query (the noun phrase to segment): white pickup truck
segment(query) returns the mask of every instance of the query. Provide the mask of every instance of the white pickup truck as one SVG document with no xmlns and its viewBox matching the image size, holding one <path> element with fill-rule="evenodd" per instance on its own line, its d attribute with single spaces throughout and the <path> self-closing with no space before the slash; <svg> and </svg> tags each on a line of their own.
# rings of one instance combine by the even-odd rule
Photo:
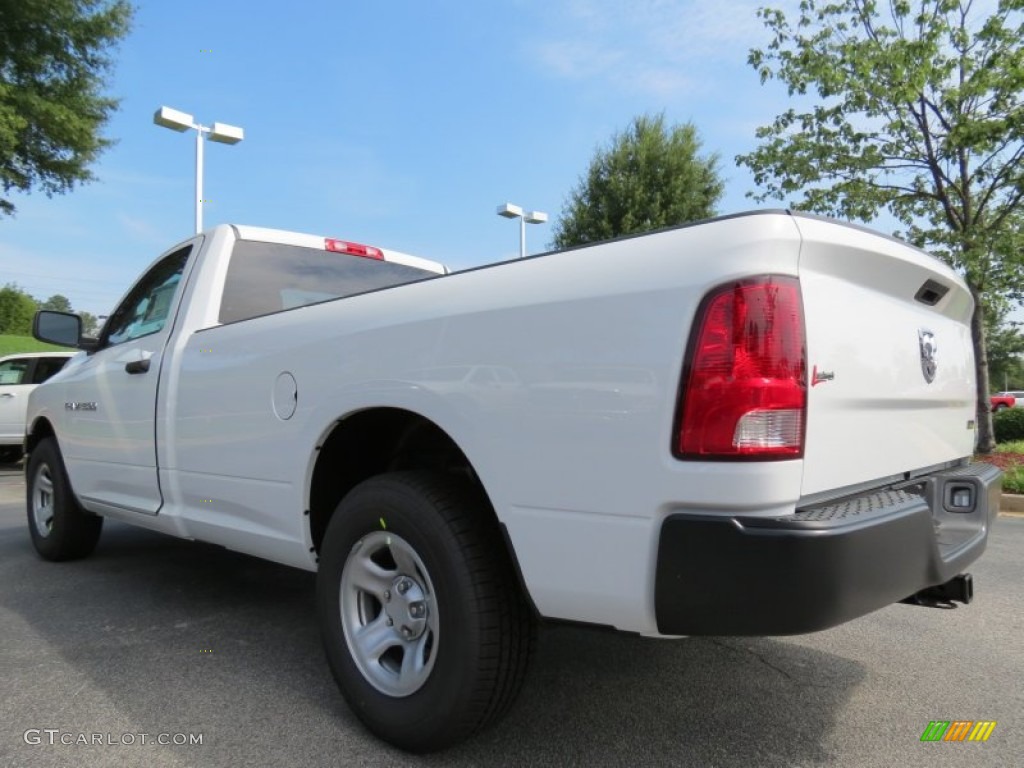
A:
<svg viewBox="0 0 1024 768">
<path fill-rule="evenodd" d="M 428 751 L 452 744 L 502 716 L 519 692 L 540 618 L 584 622 L 652 636 L 794 634 L 828 628 L 898 601 L 969 603 L 973 586 L 964 569 L 982 553 L 998 505 L 1000 473 L 988 464 L 972 464 L 976 402 L 970 329 L 973 301 L 961 278 L 939 261 L 900 242 L 856 227 L 780 210 L 735 216 L 451 274 L 440 264 L 346 241 L 243 226 L 219 226 L 169 249 L 135 283 L 96 339 L 84 339 L 76 316 L 41 311 L 34 322 L 37 338 L 84 350 L 31 395 L 26 446 L 28 525 L 38 553 L 52 561 L 85 556 L 94 549 L 105 517 L 317 572 L 318 610 L 327 659 L 346 701 L 372 732 L 408 751 Z"/>
</svg>

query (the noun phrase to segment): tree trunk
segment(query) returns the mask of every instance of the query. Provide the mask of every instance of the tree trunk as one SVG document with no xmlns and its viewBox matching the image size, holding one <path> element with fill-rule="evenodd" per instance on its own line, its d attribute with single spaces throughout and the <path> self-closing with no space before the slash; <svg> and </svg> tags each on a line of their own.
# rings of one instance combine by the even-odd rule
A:
<svg viewBox="0 0 1024 768">
<path fill-rule="evenodd" d="M 983 454 L 991 453 L 995 447 L 995 443 L 990 398 L 990 388 L 985 330 L 983 297 L 972 286 L 970 290 L 975 302 L 971 323 L 972 340 L 974 349 L 977 396 L 976 403 L 977 442 L 976 451 Z"/>
</svg>

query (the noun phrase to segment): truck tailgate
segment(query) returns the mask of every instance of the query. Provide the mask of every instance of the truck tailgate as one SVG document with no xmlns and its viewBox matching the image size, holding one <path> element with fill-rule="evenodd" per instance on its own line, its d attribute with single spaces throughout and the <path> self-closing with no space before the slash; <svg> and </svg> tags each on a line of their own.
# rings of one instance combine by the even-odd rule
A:
<svg viewBox="0 0 1024 768">
<path fill-rule="evenodd" d="M 971 455 L 974 446 L 975 384 L 970 326 L 973 301 L 963 282 L 944 263 L 902 243 L 855 227 L 840 227 L 810 217 L 796 216 L 802 242 L 799 267 L 805 314 L 809 389 L 802 496 L 810 495 L 881 480 Z"/>
</svg>

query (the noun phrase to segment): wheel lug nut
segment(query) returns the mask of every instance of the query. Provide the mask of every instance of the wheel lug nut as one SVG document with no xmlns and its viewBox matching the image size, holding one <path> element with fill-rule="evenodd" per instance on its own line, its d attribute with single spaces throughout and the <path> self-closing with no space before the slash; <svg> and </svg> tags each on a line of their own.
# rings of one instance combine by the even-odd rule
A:
<svg viewBox="0 0 1024 768">
<path fill-rule="evenodd" d="M 393 626 L 393 619 L 391 619 L 390 617 L 386 619 L 386 622 L 387 626 Z"/>
<path fill-rule="evenodd" d="M 386 601 L 390 601 L 391 597 L 391 595 L 390 590 L 385 590 L 383 594 L 384 600 Z"/>
</svg>

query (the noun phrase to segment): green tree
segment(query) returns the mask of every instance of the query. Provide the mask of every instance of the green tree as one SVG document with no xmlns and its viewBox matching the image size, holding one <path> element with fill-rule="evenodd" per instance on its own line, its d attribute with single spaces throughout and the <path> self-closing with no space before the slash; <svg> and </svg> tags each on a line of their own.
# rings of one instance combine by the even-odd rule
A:
<svg viewBox="0 0 1024 768">
<path fill-rule="evenodd" d="M 84 336 L 96 336 L 99 330 L 99 319 L 94 315 L 85 311 L 78 312 L 82 320 L 82 331 Z"/>
<path fill-rule="evenodd" d="M 668 127 L 663 114 L 636 116 L 628 129 L 614 136 L 609 147 L 598 149 L 585 176 L 580 178 L 554 227 L 553 246 L 563 248 L 715 216 L 715 206 L 723 192 L 723 183 L 719 177 L 717 154 L 698 155 L 702 145 L 696 128 L 690 123 Z"/>
<path fill-rule="evenodd" d="M 95 179 L 88 166 L 113 142 L 99 135 L 118 102 L 101 94 L 111 63 L 105 52 L 127 34 L 132 13 L 128 0 L 0 0 L 0 180 L 5 194 L 0 199 L 0 214 L 12 215 L 16 208 L 7 195 L 13 190 L 24 193 L 38 187 L 49 196 L 69 191 L 74 185 Z"/>
<path fill-rule="evenodd" d="M 1005 389 L 1024 389 L 1024 335 L 1021 331 L 1022 323 L 1007 319 L 1011 305 L 1005 301 L 992 301 L 986 311 L 986 340 L 988 352 L 990 382 L 993 392 Z"/>
<path fill-rule="evenodd" d="M 39 309 L 51 310 L 65 312 L 73 312 L 70 300 L 66 297 L 60 294 L 55 294 L 39 305 Z"/>
<path fill-rule="evenodd" d="M 880 6 L 871 0 L 802 0 L 795 25 L 779 10 L 762 9 L 759 14 L 774 38 L 766 48 L 751 50 L 748 60 L 764 80 L 779 79 L 802 104 L 817 96 L 806 109 L 789 108 L 756 132 L 761 145 L 736 159 L 751 168 L 760 191 L 752 196 L 759 200 L 802 194 L 802 207 L 832 216 L 871 221 L 885 210 L 905 226 L 908 239 L 942 257 L 964 276 L 976 303 L 971 332 L 976 360 L 978 450 L 993 450 L 984 314 L 987 299 L 1018 294 L 1024 261 L 1024 104 L 1024 24 L 1021 19 L 1022 0 L 1000 0 L 988 17 L 957 0 L 893 0 Z"/>
<path fill-rule="evenodd" d="M 99 325 L 98 318 L 89 312 L 74 310 L 69 299 L 63 295 L 59 294 L 55 294 L 45 301 L 40 303 L 38 308 L 42 310 L 50 310 L 78 314 L 82 321 L 82 329 L 83 335 L 90 336 L 94 335 L 98 330 Z"/>
<path fill-rule="evenodd" d="M 32 322 L 37 306 L 36 300 L 13 283 L 9 283 L 0 289 L 0 334 L 27 335 L 31 334 Z"/>
</svg>

